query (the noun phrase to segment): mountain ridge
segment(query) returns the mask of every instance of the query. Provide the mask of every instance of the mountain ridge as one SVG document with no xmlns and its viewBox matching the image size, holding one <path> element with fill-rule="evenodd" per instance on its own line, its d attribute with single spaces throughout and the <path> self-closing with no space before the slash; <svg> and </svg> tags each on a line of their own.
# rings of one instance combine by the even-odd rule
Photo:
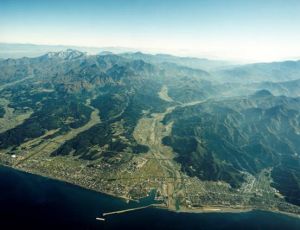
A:
<svg viewBox="0 0 300 230">
<path fill-rule="evenodd" d="M 300 101 L 297 93 L 298 71 L 298 62 L 277 64 L 264 64 L 256 69 L 257 65 L 233 67 L 223 75 L 217 75 L 224 70 L 210 70 L 211 63 L 204 69 L 185 67 L 182 59 L 171 56 L 174 62 L 167 62 L 158 55 L 148 56 L 144 53 L 120 55 L 108 53 L 96 55 L 89 55 L 75 49 L 47 54 L 33 58 L 9 59 L 0 61 L 0 113 L 0 163 L 23 170 L 65 180 L 84 187 L 130 199 L 140 199 L 156 189 L 156 199 L 160 200 L 162 206 L 175 210 L 177 206 L 187 209 L 210 207 L 229 207 L 234 208 L 245 207 L 286 211 L 292 213 L 300 213 L 298 197 L 300 176 L 299 140 L 300 136 Z"/>
</svg>

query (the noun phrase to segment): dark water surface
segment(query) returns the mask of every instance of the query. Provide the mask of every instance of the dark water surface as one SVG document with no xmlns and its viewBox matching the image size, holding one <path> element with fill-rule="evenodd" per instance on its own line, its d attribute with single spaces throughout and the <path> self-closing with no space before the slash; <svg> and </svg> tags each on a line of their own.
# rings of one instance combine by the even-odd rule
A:
<svg viewBox="0 0 300 230">
<path fill-rule="evenodd" d="M 144 200 L 139 204 L 133 203 L 127 204 L 121 200 L 108 196 L 74 186 L 66 183 L 45 178 L 25 173 L 12 169 L 0 166 L 0 229 L 101 229 L 150 229 L 154 230 L 163 229 L 182 229 L 186 230 L 195 229 L 279 229 L 285 230 L 292 229 L 300 230 L 300 218 L 295 218 L 275 213 L 256 211 L 245 213 L 238 213 L 234 214 L 224 213 L 195 214 L 191 213 L 178 213 L 157 209 L 151 208 L 123 214 L 108 216 L 105 222 L 96 221 L 94 217 L 99 216 L 104 212 L 107 212 L 149 203 L 149 200 Z"/>
</svg>

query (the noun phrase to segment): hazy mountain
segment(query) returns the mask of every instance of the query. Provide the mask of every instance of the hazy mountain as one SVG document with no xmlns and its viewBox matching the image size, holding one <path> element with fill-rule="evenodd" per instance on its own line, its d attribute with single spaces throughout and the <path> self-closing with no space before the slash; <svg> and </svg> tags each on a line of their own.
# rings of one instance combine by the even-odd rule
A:
<svg viewBox="0 0 300 230">
<path fill-rule="evenodd" d="M 147 54 L 140 52 L 137 52 L 133 53 L 124 53 L 120 54 L 120 55 L 129 59 L 139 60 L 143 60 L 150 63 L 157 64 L 173 63 L 178 65 L 196 69 L 200 69 L 208 71 L 208 70 L 212 70 L 222 68 L 226 67 L 224 66 L 232 65 L 232 63 L 227 61 L 215 60 L 211 60 L 202 58 L 180 57 L 175 56 L 166 54 L 159 54 L 153 55 Z"/>
<path fill-rule="evenodd" d="M 257 82 L 266 81 L 278 82 L 282 81 L 295 80 L 300 78 L 300 61 L 283 61 L 285 62 L 262 63 L 251 64 L 230 68 L 223 70 L 219 71 L 215 73 L 222 81 L 231 82 L 233 81 L 243 83 Z"/>
<path fill-rule="evenodd" d="M 300 95 L 300 79 L 295 80 L 280 82 L 275 82 L 277 83 L 271 82 L 264 82 L 258 83 L 253 85 L 254 88 L 259 89 L 266 89 L 272 92 L 273 94 L 278 95 L 283 95 L 293 97 L 299 97 Z"/>
<path fill-rule="evenodd" d="M 30 44 L 0 43 L 0 58 L 5 58 L 3 59 L 11 58 L 34 57 L 40 56 L 46 54 L 44 53 L 53 52 L 59 52 L 62 50 L 73 49 L 77 50 L 91 54 L 97 54 L 104 51 L 109 51 L 114 53 L 129 52 L 135 51 L 134 49 L 123 47 L 82 47 L 76 46 L 54 45 L 40 45 Z"/>
</svg>

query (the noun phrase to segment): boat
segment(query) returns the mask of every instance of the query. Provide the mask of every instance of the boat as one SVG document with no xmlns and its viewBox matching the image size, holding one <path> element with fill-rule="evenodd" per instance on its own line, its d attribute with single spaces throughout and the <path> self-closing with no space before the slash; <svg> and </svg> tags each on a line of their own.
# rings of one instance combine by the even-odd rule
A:
<svg viewBox="0 0 300 230">
<path fill-rule="evenodd" d="M 103 221 L 105 221 L 105 218 L 97 217 L 96 220 Z"/>
</svg>

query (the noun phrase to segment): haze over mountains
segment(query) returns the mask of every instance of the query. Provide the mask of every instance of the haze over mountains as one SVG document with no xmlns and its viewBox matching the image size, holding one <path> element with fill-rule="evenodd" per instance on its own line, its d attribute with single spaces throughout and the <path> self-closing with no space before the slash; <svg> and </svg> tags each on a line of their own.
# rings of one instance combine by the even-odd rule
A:
<svg viewBox="0 0 300 230">
<path fill-rule="evenodd" d="M 56 45 L 40 45 L 30 44 L 8 43 L 1 43 L 0 41 L 0 58 L 6 59 L 7 58 L 12 58 L 33 57 L 37 57 L 49 52 L 58 52 L 63 50 L 72 49 L 80 50 L 82 52 L 86 52 L 90 54 L 97 54 L 101 52 L 108 51 L 116 53 L 125 52 L 129 52 L 129 51 L 133 52 L 138 50 L 122 47 L 106 47 L 102 48 L 96 47 L 82 47 L 78 46 Z"/>
<path fill-rule="evenodd" d="M 158 198 L 169 208 L 187 207 L 221 206 L 275 209 L 299 214 L 300 195 L 300 61 L 290 61 L 241 65 L 236 66 L 229 62 L 194 58 L 185 58 L 162 54 L 152 55 L 139 52 L 123 52 L 116 54 L 108 52 L 92 55 L 76 50 L 69 49 L 57 52 L 50 52 L 34 58 L 5 59 L 0 61 L 0 162 L 28 171 L 61 179 L 96 190 L 120 196 L 137 199 L 156 189 Z"/>
</svg>

